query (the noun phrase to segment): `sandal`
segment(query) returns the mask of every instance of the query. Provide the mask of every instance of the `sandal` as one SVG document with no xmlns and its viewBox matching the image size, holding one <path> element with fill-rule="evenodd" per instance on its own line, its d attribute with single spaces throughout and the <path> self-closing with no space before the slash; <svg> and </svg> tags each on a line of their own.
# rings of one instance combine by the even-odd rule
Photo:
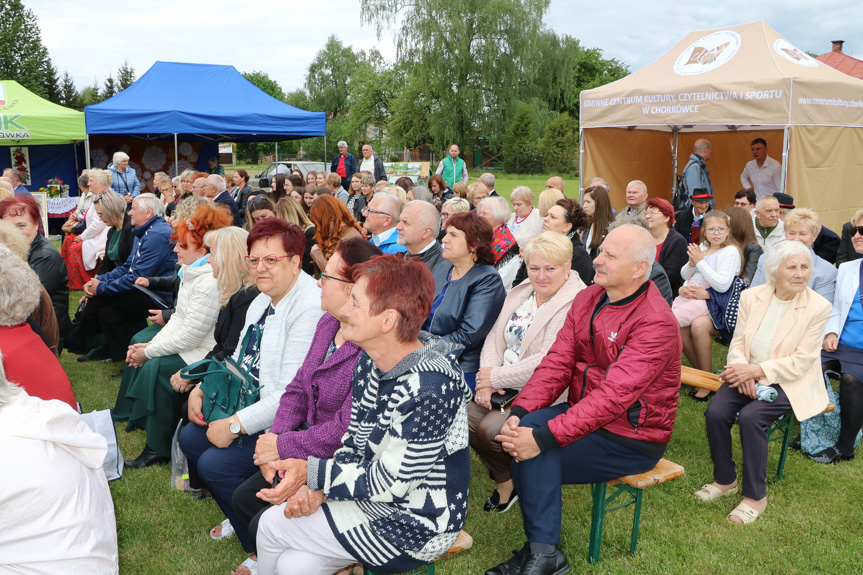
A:
<svg viewBox="0 0 863 575">
<path fill-rule="evenodd" d="M 221 522 L 219 526 L 214 527 L 209 533 L 211 538 L 212 539 L 217 541 L 229 538 L 234 534 L 234 530 L 229 519 L 226 519 Z M 216 533 L 217 529 L 220 529 L 220 533 L 217 535 Z"/>
<path fill-rule="evenodd" d="M 694 493 L 693 497 L 702 501 L 712 501 L 721 497 L 737 493 L 737 486 L 726 491 L 720 489 L 712 484 L 705 484 L 702 488 Z"/>
<path fill-rule="evenodd" d="M 727 517 L 728 522 L 738 524 L 730 519 L 733 517 L 740 520 L 742 524 L 747 525 L 755 522 L 762 512 L 757 511 L 745 503 L 741 502 Z"/>
<path fill-rule="evenodd" d="M 710 392 L 706 395 L 702 397 L 698 396 L 697 393 L 700 390 L 697 388 L 695 388 L 690 391 L 689 396 L 692 399 L 697 402 L 709 402 L 714 392 Z"/>
<path fill-rule="evenodd" d="M 245 567 L 249 571 L 250 575 L 257 575 L 257 561 L 250 558 L 248 558 L 238 567 Z M 232 575 L 238 575 L 237 570 L 232 570 Z"/>
</svg>

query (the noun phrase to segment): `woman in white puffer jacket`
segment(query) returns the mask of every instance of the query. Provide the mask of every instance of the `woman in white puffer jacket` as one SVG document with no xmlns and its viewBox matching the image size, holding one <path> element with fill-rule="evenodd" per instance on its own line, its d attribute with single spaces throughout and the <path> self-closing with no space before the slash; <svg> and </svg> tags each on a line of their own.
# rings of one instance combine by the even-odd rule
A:
<svg viewBox="0 0 863 575">
<path fill-rule="evenodd" d="M 137 427 L 146 429 L 147 443 L 140 457 L 125 463 L 129 467 L 135 468 L 169 461 L 172 435 L 182 414 L 181 408 L 187 394 L 176 394 L 170 383 L 171 376 L 187 365 L 202 360 L 215 345 L 214 330 L 220 307 L 219 293 L 208 249 L 202 238 L 208 231 L 225 227 L 232 224 L 231 216 L 217 204 L 205 204 L 198 207 L 191 218 L 177 222 L 172 238 L 176 243 L 174 250 L 182 266 L 178 274 L 181 280 L 175 311 L 168 322 L 149 343 L 139 343 L 131 345 L 127 354 L 127 381 L 124 397 L 119 397 L 115 409 L 115 419 L 129 419 L 128 431 Z M 137 284 L 144 285 L 148 282 L 140 277 Z"/>
</svg>

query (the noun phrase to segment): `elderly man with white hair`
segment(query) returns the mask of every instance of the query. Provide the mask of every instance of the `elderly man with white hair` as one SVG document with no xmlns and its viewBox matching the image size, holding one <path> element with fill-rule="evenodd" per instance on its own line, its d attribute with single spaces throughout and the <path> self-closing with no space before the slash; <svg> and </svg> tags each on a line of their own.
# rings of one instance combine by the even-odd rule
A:
<svg viewBox="0 0 863 575">
<path fill-rule="evenodd" d="M 91 431 L 72 407 L 59 401 L 47 401 L 31 396 L 15 383 L 8 381 L 0 353 L 0 446 L 0 510 L 0 560 L 6 573 L 87 573 L 106 575 L 118 573 L 118 552 L 116 522 L 111 495 L 102 465 L 107 451 L 105 438 Z"/>
<path fill-rule="evenodd" d="M 134 199 L 129 215 L 134 239 L 130 255 L 124 264 L 104 274 L 98 275 L 84 285 L 84 293 L 88 300 L 76 332 L 65 341 L 71 351 L 80 352 L 86 349 L 86 337 L 103 332 L 112 361 L 124 361 L 131 336 L 140 329 L 134 324 L 147 319 L 154 304 L 148 296 L 135 288 L 135 281 L 140 277 L 159 277 L 172 274 L 177 260 L 171 241 L 172 229 L 164 220 L 164 204 L 152 194 L 144 193 Z M 88 356 L 82 355 L 77 361 L 89 361 Z M 169 298 L 169 294 L 161 294 L 163 298 Z"/>
<path fill-rule="evenodd" d="M 329 171 L 336 174 L 340 177 L 341 181 L 340 185 L 344 190 L 348 190 L 353 174 L 357 172 L 357 164 L 354 156 L 348 152 L 348 145 L 346 141 L 342 140 L 337 143 L 338 153 L 333 159 Z"/>
<path fill-rule="evenodd" d="M 225 206 L 230 212 L 233 218 L 233 226 L 242 226 L 242 218 L 237 204 L 228 191 L 225 179 L 221 176 L 216 174 L 211 174 L 206 179 L 204 190 L 204 196 L 211 201 Z"/>
<path fill-rule="evenodd" d="M 578 292 L 555 341 L 515 401 L 510 415 L 496 438 L 515 460 L 510 469 L 520 498 L 527 542 L 512 558 L 488 571 L 486 575 L 568 573 L 568 561 L 559 549 L 562 511 L 561 485 L 597 483 L 651 470 L 662 457 L 672 432 L 677 408 L 681 368 L 681 342 L 677 321 L 656 286 L 648 279 L 656 250 L 650 232 L 640 227 L 626 224 L 608 233 L 596 260 L 595 284 Z M 568 390 L 567 401 L 555 404 L 557 399 Z"/>
<path fill-rule="evenodd" d="M 396 228 L 400 218 L 403 205 L 401 200 L 394 195 L 384 192 L 376 192 L 367 206 L 363 208 L 362 212 L 365 217 L 365 228 L 372 236 L 370 240 L 386 254 L 400 253 L 408 250 L 405 246 L 398 243 L 398 234 Z"/>
<path fill-rule="evenodd" d="M 124 197 L 128 205 L 131 201 L 141 193 L 141 185 L 137 177 L 135 170 L 129 166 L 130 157 L 124 152 L 119 151 L 113 154 L 113 161 L 107 168 L 113 179 L 112 189 Z"/>
<path fill-rule="evenodd" d="M 407 203 L 402 211 L 396 228 L 398 232 L 398 243 L 405 246 L 407 250 L 405 254 L 406 258 L 420 258 L 430 271 L 441 261 L 443 251 L 440 243 L 436 239 L 440 231 L 441 221 L 437 209 L 433 204 L 422 200 L 414 200 Z"/>
<path fill-rule="evenodd" d="M 625 221 L 635 216 L 643 216 L 645 211 L 648 194 L 647 186 L 642 180 L 633 180 L 627 184 L 625 196 L 627 206 L 616 215 L 616 221 Z"/>
<path fill-rule="evenodd" d="M 358 171 L 364 171 L 372 174 L 376 182 L 381 181 L 388 181 L 384 165 L 380 158 L 374 154 L 374 151 L 371 145 L 367 144 L 362 146 L 362 157 L 359 164 Z"/>
</svg>

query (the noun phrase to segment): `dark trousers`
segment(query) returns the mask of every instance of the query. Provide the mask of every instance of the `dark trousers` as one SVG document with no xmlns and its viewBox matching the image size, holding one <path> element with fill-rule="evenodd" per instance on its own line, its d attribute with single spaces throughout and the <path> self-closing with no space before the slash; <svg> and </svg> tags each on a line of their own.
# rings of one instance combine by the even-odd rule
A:
<svg viewBox="0 0 863 575">
<path fill-rule="evenodd" d="M 561 491 L 563 484 L 588 484 L 606 481 L 633 474 L 646 472 L 654 468 L 658 460 L 621 445 L 596 433 L 592 433 L 564 447 L 549 450 L 530 460 L 512 463 L 511 470 L 516 489 L 519 494 L 523 515 L 523 523 L 528 542 L 533 543 L 560 544 L 560 538 L 562 510 Z M 519 424 L 523 427 L 542 427 L 550 420 L 566 411 L 570 405 L 563 403 L 533 412 L 525 416 Z"/>
<path fill-rule="evenodd" d="M 190 422 L 181 431 L 179 441 L 181 449 L 188 459 L 189 467 L 195 466 L 200 477 L 225 515 L 230 521 L 245 551 L 250 552 L 254 549 L 248 531 L 238 519 L 231 504 L 234 490 L 255 473 L 260 475 L 259 469 L 253 462 L 254 449 L 259 435 L 243 436 L 243 445 L 239 446 L 239 438 L 226 448 L 218 448 L 212 445 L 206 436 L 207 428 Z"/>
<path fill-rule="evenodd" d="M 498 484 L 507 482 L 512 478 L 510 468 L 512 457 L 504 451 L 500 442 L 496 441 L 495 437 L 499 435 L 504 422 L 508 419 L 510 410 L 506 409 L 503 415 L 499 409 L 488 409 L 478 404 L 472 400 L 468 406 L 469 443 L 488 469 L 493 480 Z"/>
<path fill-rule="evenodd" d="M 729 485 L 738 480 L 732 453 L 731 428 L 736 416 L 740 433 L 743 456 L 743 480 L 742 495 L 758 501 L 766 496 L 766 480 L 768 451 L 767 428 L 777 419 L 791 410 L 791 405 L 785 393 L 778 384 L 772 386 L 778 393 L 778 397 L 772 402 L 755 400 L 723 384 L 710 403 L 705 413 L 707 437 L 709 442 L 711 457 L 714 463 L 714 481 L 721 485 Z"/>
<path fill-rule="evenodd" d="M 250 477 L 235 490 L 232 499 L 232 505 L 237 521 L 250 535 L 250 540 L 252 548 L 249 552 L 256 552 L 256 547 L 255 541 L 259 518 L 268 509 L 273 505 L 255 496 L 262 489 L 271 488 L 272 484 L 266 481 L 261 473 L 256 473 Z"/>
<path fill-rule="evenodd" d="M 133 335 L 141 329 L 140 325 L 128 325 L 134 322 L 146 321 L 149 314 L 148 310 L 158 307 L 144 294 L 135 290 L 128 293 L 116 295 L 103 295 L 90 298 L 82 313 L 81 324 L 82 336 L 92 336 L 100 333 L 104 334 L 106 345 L 112 361 L 125 361 L 127 349 Z"/>
</svg>

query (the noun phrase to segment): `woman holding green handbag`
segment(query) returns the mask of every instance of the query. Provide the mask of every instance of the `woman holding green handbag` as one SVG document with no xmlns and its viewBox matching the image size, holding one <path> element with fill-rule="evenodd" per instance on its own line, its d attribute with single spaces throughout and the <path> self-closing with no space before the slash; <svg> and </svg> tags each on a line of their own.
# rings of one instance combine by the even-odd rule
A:
<svg viewBox="0 0 863 575">
<path fill-rule="evenodd" d="M 235 520 L 231 499 L 235 489 L 258 470 L 253 458 L 257 437 L 273 424 L 280 397 L 299 369 L 314 337 L 317 324 L 323 313 L 320 306 L 320 289 L 314 280 L 301 270 L 301 260 L 305 245 L 305 236 L 298 227 L 277 218 L 264 218 L 252 228 L 247 241 L 249 252 L 246 262 L 261 293 L 249 306 L 242 334 L 246 334 L 257 325 L 262 333 L 261 337 L 251 336 L 234 351 L 233 360 L 253 378 L 256 387 L 260 385 L 260 400 L 227 418 L 207 422 L 202 413 L 203 392 L 196 387 L 189 396 L 189 423 L 180 433 L 180 446 L 223 512 L 232 523 L 239 539 L 246 547 L 248 535 Z"/>
</svg>

